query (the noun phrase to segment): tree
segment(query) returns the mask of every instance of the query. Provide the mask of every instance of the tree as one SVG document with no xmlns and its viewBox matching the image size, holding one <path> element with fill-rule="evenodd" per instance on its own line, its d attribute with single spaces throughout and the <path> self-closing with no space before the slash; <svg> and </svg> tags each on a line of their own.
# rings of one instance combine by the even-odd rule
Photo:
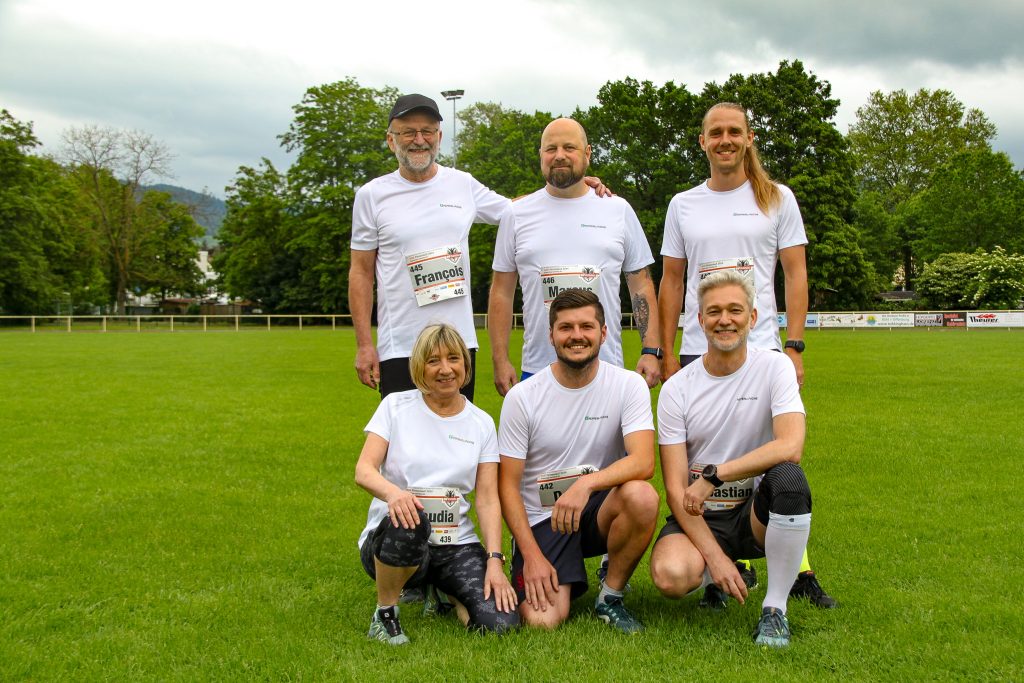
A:
<svg viewBox="0 0 1024 683">
<path fill-rule="evenodd" d="M 949 253 L 940 255 L 930 263 L 926 264 L 918 280 L 917 292 L 928 305 L 940 309 L 972 308 L 977 309 L 1003 309 L 1018 308 L 1024 298 L 1024 256 L 1008 253 L 999 246 L 990 253 L 980 249 L 972 253 Z"/>
<path fill-rule="evenodd" d="M 195 296 L 204 293 L 204 277 L 197 264 L 197 244 L 206 232 L 195 222 L 189 207 L 175 202 L 169 193 L 155 191 L 147 191 L 139 204 L 139 214 L 137 220 L 147 225 L 141 232 L 154 236 L 146 245 L 146 249 L 135 261 L 140 290 L 147 293 L 158 293 L 163 300 L 172 294 Z"/>
<path fill-rule="evenodd" d="M 854 157 L 857 181 L 861 190 L 876 192 L 881 196 L 888 211 L 897 219 L 895 225 L 907 287 L 913 284 L 917 258 L 913 245 L 920 237 L 913 224 L 900 220 L 902 205 L 927 186 L 932 174 L 959 152 L 969 149 L 987 149 L 997 130 L 979 109 L 967 109 L 950 91 L 921 89 L 912 95 L 903 90 L 897 90 L 886 95 L 878 91 L 872 93 L 867 104 L 857 110 L 855 122 L 850 127 L 847 139 Z"/>
<path fill-rule="evenodd" d="M 290 310 L 289 294 L 298 287 L 301 267 L 298 257 L 289 251 L 291 216 L 288 207 L 287 179 L 266 158 L 258 168 L 240 167 L 234 181 L 227 189 L 227 212 L 219 234 L 221 249 L 212 263 L 229 295 L 259 302 L 265 311 Z"/>
<path fill-rule="evenodd" d="M 540 171 L 538 151 L 543 130 L 552 119 L 552 115 L 544 111 L 530 114 L 495 103 L 477 103 L 459 113 L 458 156 L 461 167 L 484 185 L 504 196 L 514 197 L 531 193 L 544 186 L 545 181 Z M 471 294 L 475 310 L 486 310 L 497 226 L 477 224 L 471 228 L 469 241 L 472 289 Z"/>
<path fill-rule="evenodd" d="M 933 173 L 929 186 L 916 195 L 912 203 L 922 226 L 921 237 L 913 243 L 915 251 L 921 258 L 930 259 L 947 252 L 970 252 L 980 248 L 988 250 L 1000 245 L 1012 251 L 1024 251 L 1024 180 L 1006 154 L 980 148 L 961 151 Z"/>
<path fill-rule="evenodd" d="M 30 152 L 39 145 L 30 125 L 18 121 L 5 109 L 0 114 L 0 245 L 0 310 L 14 314 L 51 313 L 57 300 L 84 305 L 94 303 L 103 290 L 102 276 L 97 266 L 97 252 L 87 233 L 81 229 L 77 194 L 59 165 L 47 159 L 32 156 Z"/>
<path fill-rule="evenodd" d="M 352 77 L 342 81 L 311 88 L 305 94 L 301 103 L 293 107 L 296 116 L 288 131 L 280 137 L 285 150 L 299 154 L 288 174 L 289 209 L 295 220 L 288 224 L 293 230 L 287 249 L 300 259 L 299 281 L 284 299 L 292 310 L 347 311 L 347 277 L 350 261 L 351 218 L 356 190 L 374 178 L 397 168 L 397 161 L 385 143 L 389 112 L 399 92 L 392 88 L 375 89 L 363 87 Z"/>
<path fill-rule="evenodd" d="M 71 177 L 75 180 L 88 205 L 90 217 L 106 258 L 106 274 L 110 289 L 110 300 L 114 302 L 116 312 L 123 314 L 128 290 L 145 284 L 135 259 L 151 247 L 148 243 L 159 234 L 152 224 L 139 218 L 138 203 L 142 194 L 141 189 L 152 177 L 170 177 L 169 165 L 172 157 L 166 146 L 142 131 L 126 131 L 94 126 L 67 129 L 63 135 L 63 157 L 72 169 Z"/>
</svg>

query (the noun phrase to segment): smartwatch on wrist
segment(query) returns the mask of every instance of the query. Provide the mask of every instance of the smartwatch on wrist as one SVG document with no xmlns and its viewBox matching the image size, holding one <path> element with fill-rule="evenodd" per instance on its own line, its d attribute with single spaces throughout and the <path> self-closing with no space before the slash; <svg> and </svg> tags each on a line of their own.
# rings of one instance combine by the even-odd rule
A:
<svg viewBox="0 0 1024 683">
<path fill-rule="evenodd" d="M 663 358 L 664 354 L 660 347 L 642 347 L 641 351 L 641 355 L 647 355 L 645 354 L 653 355 L 659 360 Z"/>
<path fill-rule="evenodd" d="M 717 466 L 713 464 L 709 464 L 704 467 L 701 474 L 702 478 L 711 483 L 717 488 L 723 484 L 723 480 L 718 477 L 717 472 Z"/>
<path fill-rule="evenodd" d="M 798 353 L 803 353 L 805 349 L 805 342 L 802 340 L 787 340 L 784 345 L 784 348 L 791 349 L 795 350 Z"/>
<path fill-rule="evenodd" d="M 503 553 L 494 551 L 488 553 L 488 559 L 496 559 L 500 561 L 503 566 L 506 562 L 506 559 Z"/>
</svg>

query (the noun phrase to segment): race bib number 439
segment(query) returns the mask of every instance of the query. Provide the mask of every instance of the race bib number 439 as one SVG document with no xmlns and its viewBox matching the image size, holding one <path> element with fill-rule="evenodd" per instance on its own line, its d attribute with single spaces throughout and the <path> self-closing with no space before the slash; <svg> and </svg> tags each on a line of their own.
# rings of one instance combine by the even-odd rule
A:
<svg viewBox="0 0 1024 683">
<path fill-rule="evenodd" d="M 423 306 L 454 298 L 466 296 L 468 292 L 465 270 L 461 250 L 456 244 L 406 255 L 406 263 L 418 307 Z"/>
<path fill-rule="evenodd" d="M 458 539 L 458 530 L 460 523 L 460 503 L 461 495 L 459 489 L 452 487 L 427 487 L 417 488 L 411 487 L 407 490 L 418 498 L 424 508 L 424 512 L 431 524 L 431 534 L 428 542 L 433 545 L 448 545 L 455 544 Z"/>
<path fill-rule="evenodd" d="M 584 465 L 546 472 L 539 476 L 537 480 L 541 505 L 546 508 L 553 507 L 561 495 L 565 493 L 574 482 L 582 476 L 598 471 L 598 468 L 588 465 Z"/>
<path fill-rule="evenodd" d="M 591 265 L 568 265 L 564 266 L 542 266 L 540 273 L 544 306 L 548 308 L 553 300 L 559 293 L 568 289 L 579 289 L 592 292 L 596 292 L 601 272 L 599 267 Z"/>
</svg>

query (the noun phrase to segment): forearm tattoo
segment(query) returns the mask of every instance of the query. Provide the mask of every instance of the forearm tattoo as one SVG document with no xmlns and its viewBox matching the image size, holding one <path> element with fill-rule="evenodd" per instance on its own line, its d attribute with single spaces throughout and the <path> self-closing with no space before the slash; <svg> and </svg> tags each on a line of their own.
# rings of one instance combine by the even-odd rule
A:
<svg viewBox="0 0 1024 683">
<path fill-rule="evenodd" d="M 638 293 L 632 297 L 632 307 L 634 318 L 636 324 L 641 338 L 641 342 L 646 338 L 649 322 L 650 311 L 648 303 L 646 299 L 643 295 Z"/>
</svg>

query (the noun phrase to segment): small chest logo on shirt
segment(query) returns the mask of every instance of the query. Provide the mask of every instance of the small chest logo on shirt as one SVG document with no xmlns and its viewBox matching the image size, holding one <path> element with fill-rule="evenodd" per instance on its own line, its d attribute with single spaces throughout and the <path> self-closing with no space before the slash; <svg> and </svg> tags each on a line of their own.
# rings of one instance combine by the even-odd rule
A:
<svg viewBox="0 0 1024 683">
<path fill-rule="evenodd" d="M 584 421 L 597 421 L 607 419 L 610 417 L 607 414 L 602 416 L 584 416 Z"/>
<path fill-rule="evenodd" d="M 735 217 L 744 217 L 742 216 L 751 217 L 756 217 L 762 215 L 757 212 L 734 212 L 732 215 Z"/>
<path fill-rule="evenodd" d="M 758 396 L 742 396 L 737 398 L 737 402 L 748 401 L 759 401 Z"/>
<path fill-rule="evenodd" d="M 449 439 L 472 445 L 476 444 L 474 441 L 450 434 L 448 436 Z"/>
<path fill-rule="evenodd" d="M 600 229 L 607 229 L 607 226 L 603 225 L 591 224 L 581 223 L 580 226 L 581 228 Z"/>
<path fill-rule="evenodd" d="M 440 208 L 451 208 L 460 209 L 464 208 L 460 205 L 451 203 L 441 203 L 439 204 Z"/>
</svg>

